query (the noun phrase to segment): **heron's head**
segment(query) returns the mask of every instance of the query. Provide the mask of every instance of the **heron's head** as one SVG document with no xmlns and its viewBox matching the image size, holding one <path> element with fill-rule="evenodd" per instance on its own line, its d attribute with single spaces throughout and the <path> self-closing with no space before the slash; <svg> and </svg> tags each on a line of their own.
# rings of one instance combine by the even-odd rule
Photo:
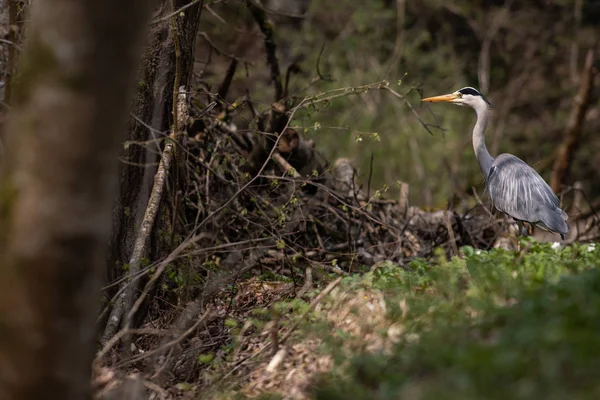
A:
<svg viewBox="0 0 600 400">
<path fill-rule="evenodd" d="M 447 102 L 462 106 L 466 105 L 476 109 L 482 107 L 493 108 L 493 105 L 477 90 L 471 87 L 465 87 L 450 94 L 426 98 L 422 99 L 422 102 Z"/>
</svg>

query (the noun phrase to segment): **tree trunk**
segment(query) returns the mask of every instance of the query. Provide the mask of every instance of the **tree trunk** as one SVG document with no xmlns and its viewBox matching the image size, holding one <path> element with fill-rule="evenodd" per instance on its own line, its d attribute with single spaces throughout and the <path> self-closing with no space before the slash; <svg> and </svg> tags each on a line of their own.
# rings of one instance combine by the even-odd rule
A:
<svg viewBox="0 0 600 400">
<path fill-rule="evenodd" d="M 203 1 L 199 1 L 191 6 L 192 0 L 175 0 L 172 6 L 171 0 L 162 0 L 154 12 L 148 43 L 143 56 L 143 68 L 138 72 L 137 90 L 132 106 L 133 116 L 130 120 L 127 142 L 131 144 L 124 147 L 120 169 L 119 195 L 113 207 L 112 230 L 107 279 L 111 281 L 117 278 L 121 272 L 119 266 L 129 261 L 134 243 L 147 206 L 158 162 L 160 145 L 165 142 L 152 140 L 164 137 L 173 122 L 172 108 L 173 102 L 173 92 L 177 93 L 178 86 L 190 87 L 189 82 L 193 72 L 195 43 L 202 9 Z M 102 337 L 109 339 L 118 329 L 122 315 L 116 321 L 113 314 Z M 161 243 L 155 228 L 150 239 L 154 256 L 159 251 Z M 177 35 L 174 34 L 171 16 L 173 12 L 173 5 L 177 9 L 187 6 L 182 13 L 176 13 L 177 27 Z M 164 230 L 170 231 L 174 228 L 170 227 Z M 166 220 L 163 213 L 161 220 Z M 149 142 L 147 146 L 140 144 Z M 176 78 L 179 83 L 175 86 Z"/>
<path fill-rule="evenodd" d="M 98 306 L 99 276 L 105 265 L 105 251 L 110 232 L 110 215 L 117 175 L 117 153 L 125 129 L 130 87 L 141 50 L 137 52 L 146 22 L 148 2 L 144 0 L 46 0 L 32 2 L 31 19 L 13 99 L 13 105 L 7 130 L 9 154 L 0 173 L 0 391 L 0 398 L 8 400 L 49 399 L 82 399 L 91 397 L 90 379 L 95 337 L 94 322 Z"/>
<path fill-rule="evenodd" d="M 583 123 L 588 110 L 592 102 L 592 95 L 594 84 L 594 79 L 597 73 L 594 63 L 594 50 L 589 50 L 586 59 L 584 70 L 580 76 L 579 88 L 568 120 L 564 139 L 559 148 L 553 165 L 550 186 L 555 193 L 559 192 L 568 175 L 570 166 L 574 155 L 579 145 L 583 129 Z"/>
</svg>

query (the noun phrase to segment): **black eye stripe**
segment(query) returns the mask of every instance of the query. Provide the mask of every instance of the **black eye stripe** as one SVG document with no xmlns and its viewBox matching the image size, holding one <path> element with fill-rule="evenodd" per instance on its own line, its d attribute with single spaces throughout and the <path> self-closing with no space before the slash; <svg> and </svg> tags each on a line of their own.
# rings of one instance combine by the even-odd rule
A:
<svg viewBox="0 0 600 400">
<path fill-rule="evenodd" d="M 489 100 L 478 91 L 475 89 L 471 87 L 467 87 L 463 88 L 458 90 L 458 91 L 461 95 L 465 95 L 480 96 L 487 103 L 489 108 L 493 108 L 493 106 Z"/>
<path fill-rule="evenodd" d="M 475 89 L 470 87 L 466 87 L 459 90 L 460 93 L 465 94 L 476 96 L 481 96 L 481 93 L 480 93 L 476 90 Z"/>
</svg>

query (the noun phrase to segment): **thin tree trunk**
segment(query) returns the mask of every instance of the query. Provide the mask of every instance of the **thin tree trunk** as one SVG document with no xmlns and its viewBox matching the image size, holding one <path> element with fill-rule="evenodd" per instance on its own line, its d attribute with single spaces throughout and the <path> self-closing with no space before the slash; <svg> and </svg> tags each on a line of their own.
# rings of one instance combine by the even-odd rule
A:
<svg viewBox="0 0 600 400">
<path fill-rule="evenodd" d="M 55 399 L 65 400 L 91 398 L 90 380 L 95 338 L 94 320 L 98 309 L 100 274 L 105 265 L 105 250 L 110 232 L 110 215 L 117 175 L 117 153 L 125 129 L 130 90 L 141 51 L 140 43 L 146 23 L 148 2 L 144 0 L 45 0 L 32 2 L 31 20 L 14 95 L 8 130 L 8 156 L 0 173 L 0 366 L 0 398 L 4 400 Z"/>
<path fill-rule="evenodd" d="M 592 94 L 594 85 L 594 79 L 597 72 L 594 66 L 594 50 L 589 50 L 587 54 L 584 70 L 580 75 L 580 80 L 578 93 L 575 97 L 573 107 L 567 123 L 565 135 L 562 143 L 559 148 L 553 165 L 550 185 L 553 191 L 558 193 L 565 181 L 575 152 L 579 145 L 582 133 L 585 117 L 591 103 Z"/>
</svg>

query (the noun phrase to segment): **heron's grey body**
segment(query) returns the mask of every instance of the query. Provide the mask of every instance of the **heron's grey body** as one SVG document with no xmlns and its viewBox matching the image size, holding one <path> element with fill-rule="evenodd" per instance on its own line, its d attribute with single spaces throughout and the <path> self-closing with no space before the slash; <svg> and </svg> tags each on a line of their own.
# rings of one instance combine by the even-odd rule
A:
<svg viewBox="0 0 600 400">
<path fill-rule="evenodd" d="M 449 95 L 425 99 L 423 101 L 447 101 L 460 105 L 468 105 L 475 109 L 477 116 L 477 121 L 473 130 L 473 147 L 482 172 L 494 207 L 515 219 L 520 226 L 524 221 L 548 231 L 561 234 L 562 240 L 569 230 L 567 222 L 568 216 L 560 207 L 560 201 L 548 185 L 536 171 L 516 156 L 509 154 L 502 154 L 493 159 L 486 147 L 484 134 L 487 126 L 489 109 L 492 105 L 477 90 L 467 87 Z"/>
<path fill-rule="evenodd" d="M 486 179 L 486 183 L 494 206 L 499 210 L 519 221 L 525 221 L 549 231 L 559 233 L 563 239 L 569 229 L 566 222 L 567 216 L 565 212 L 561 210 L 558 198 L 536 171 L 516 156 L 509 154 L 502 154 L 495 158 Z"/>
</svg>

